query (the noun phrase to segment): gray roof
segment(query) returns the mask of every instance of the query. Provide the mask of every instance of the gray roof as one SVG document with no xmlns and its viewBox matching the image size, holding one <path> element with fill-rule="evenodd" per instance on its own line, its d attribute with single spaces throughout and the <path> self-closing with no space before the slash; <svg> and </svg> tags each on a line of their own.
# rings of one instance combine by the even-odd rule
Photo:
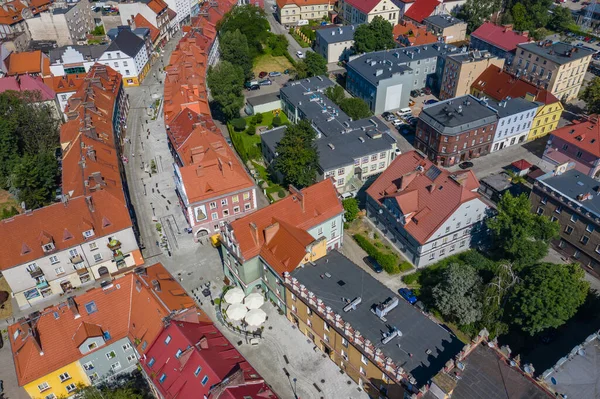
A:
<svg viewBox="0 0 600 399">
<path fill-rule="evenodd" d="M 323 171 L 351 164 L 358 158 L 390 149 L 395 140 L 388 134 L 389 128 L 378 117 L 374 117 L 354 121 L 327 97 L 323 93 L 326 88 L 335 85 L 331 80 L 324 76 L 311 78 L 288 83 L 280 89 L 281 96 L 298 108 L 302 118 L 310 121 L 317 132 L 317 146 L 320 156 L 319 163 Z"/>
<path fill-rule="evenodd" d="M 487 347 L 482 344 L 475 348 L 462 362 L 465 366 L 464 371 L 459 371 L 460 377 L 452 394 L 452 399 L 504 399 L 508 398 L 549 399 L 550 397 L 532 381 L 527 378 L 519 371 L 508 364 L 492 349 Z"/>
<path fill-rule="evenodd" d="M 454 357 L 462 348 L 464 344 L 444 328 L 433 321 L 400 297 L 398 305 L 385 316 L 387 321 L 383 322 L 370 309 L 389 298 L 399 297 L 392 291 L 337 251 L 331 251 L 328 255 L 316 261 L 314 266 L 310 265 L 295 270 L 290 274 L 312 292 L 336 313 L 338 314 L 365 338 L 369 340 L 387 356 L 393 359 L 396 364 L 400 365 L 416 379 L 419 387 L 423 385 L 441 370 L 446 362 Z M 402 332 L 402 336 L 386 344 L 382 343 L 382 333 L 388 332 L 392 325 Z M 353 310 L 344 313 L 345 300 L 352 300 L 361 296 L 362 302 Z M 431 349 L 431 355 L 426 353 Z"/>
<path fill-rule="evenodd" d="M 75 6 L 70 6 L 68 7 L 55 8 L 52 10 L 52 14 L 55 15 L 67 14 L 68 12 L 72 10 Z"/>
<path fill-rule="evenodd" d="M 275 92 L 274 93 L 270 93 L 262 95 L 246 98 L 246 102 L 251 105 L 254 106 L 271 103 L 272 102 L 279 100 L 279 93 Z"/>
<path fill-rule="evenodd" d="M 477 50 L 467 51 L 466 47 L 462 47 L 461 51 L 457 53 L 451 53 L 446 56 L 457 62 L 461 63 L 466 63 L 478 61 L 489 58 L 499 58 L 492 55 L 489 51 L 485 50 Z"/>
<path fill-rule="evenodd" d="M 445 135 L 455 135 L 496 122 L 498 118 L 495 111 L 488 106 L 484 105 L 480 100 L 471 95 L 467 95 L 443 101 L 424 107 L 419 117 L 421 120 Z"/>
<path fill-rule="evenodd" d="M 433 15 L 425 18 L 424 23 L 429 23 L 441 28 L 446 28 L 457 24 L 466 23 L 461 20 L 450 15 Z"/>
<path fill-rule="evenodd" d="M 261 133 L 261 143 L 263 146 L 267 146 L 270 150 L 272 154 L 276 154 L 276 147 L 279 142 L 283 137 L 286 131 L 286 126 L 284 125 Z"/>
<path fill-rule="evenodd" d="M 382 80 L 388 79 L 397 74 L 412 73 L 412 69 L 408 66 L 411 62 L 440 56 L 450 52 L 456 51 L 456 47 L 448 44 L 437 43 L 435 44 L 421 45 L 386 51 L 381 51 L 363 54 L 359 56 L 351 58 L 346 67 L 353 70 L 374 85 L 376 85 Z"/>
<path fill-rule="evenodd" d="M 512 185 L 510 177 L 507 173 L 502 172 L 497 174 L 491 175 L 484 178 L 480 179 L 480 182 L 490 187 L 498 192 L 502 192 L 507 189 L 511 187 Z"/>
<path fill-rule="evenodd" d="M 109 46 L 108 44 L 104 45 L 71 45 L 60 47 L 50 50 L 49 55 L 52 64 L 53 64 L 62 59 L 63 54 L 68 47 L 72 48 L 83 54 L 84 58 L 92 60 L 97 60 L 104 52 Z"/>
<path fill-rule="evenodd" d="M 116 38 L 110 44 L 106 51 L 121 51 L 131 57 L 135 57 L 144 45 L 144 41 L 129 29 L 121 29 Z"/>
<path fill-rule="evenodd" d="M 543 42 L 533 42 L 517 44 L 518 48 L 526 50 L 558 64 L 562 65 L 587 56 L 591 56 L 594 52 L 593 51 L 577 47 L 567 43 L 561 42 L 541 41 Z"/>
<path fill-rule="evenodd" d="M 487 99 L 488 106 L 496 110 L 499 118 L 503 118 L 506 117 L 537 108 L 540 104 L 521 98 L 509 98 L 508 100 L 498 101 L 491 99 Z"/>
<path fill-rule="evenodd" d="M 349 41 L 354 39 L 355 26 L 359 25 L 350 25 L 348 26 L 338 26 L 325 28 L 316 30 L 317 37 L 320 37 L 320 41 L 326 42 L 327 44 Z"/>
<path fill-rule="evenodd" d="M 597 398 L 600 391 L 600 342 L 597 334 L 592 334 L 582 345 L 577 347 L 571 352 L 575 356 L 564 357 L 551 369 L 549 374 L 544 373 L 544 382 L 553 389 L 569 398 Z M 578 353 L 581 347 L 583 353 Z"/>
<path fill-rule="evenodd" d="M 600 196 L 596 195 L 600 192 L 600 182 L 575 169 L 571 169 L 557 176 L 553 176 L 551 172 L 542 176 L 538 179 L 556 191 L 567 197 L 572 201 L 575 202 L 583 208 L 593 213 L 595 217 L 600 217 Z M 592 197 L 583 201 L 577 199 L 578 195 L 591 193 Z"/>
</svg>

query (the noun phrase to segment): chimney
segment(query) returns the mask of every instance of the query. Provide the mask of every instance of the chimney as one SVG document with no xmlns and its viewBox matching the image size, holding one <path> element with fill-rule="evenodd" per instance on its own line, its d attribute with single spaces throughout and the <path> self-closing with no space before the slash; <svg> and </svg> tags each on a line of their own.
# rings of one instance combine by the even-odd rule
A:
<svg viewBox="0 0 600 399">
<path fill-rule="evenodd" d="M 95 210 L 92 197 L 90 196 L 86 196 L 85 199 L 86 202 L 90 211 L 90 212 L 94 212 Z"/>
<path fill-rule="evenodd" d="M 96 162 L 96 152 L 93 148 L 92 146 L 88 146 L 87 149 L 87 154 L 88 158 L 95 162 Z"/>
<path fill-rule="evenodd" d="M 265 243 L 268 244 L 278 231 L 279 229 L 279 224 L 280 223 L 276 222 L 275 223 L 265 228 L 264 233 L 265 239 Z"/>
<path fill-rule="evenodd" d="M 75 297 L 73 296 L 67 298 L 67 304 L 69 308 L 73 314 L 74 315 L 74 319 L 77 319 L 81 317 L 80 313 L 79 312 L 78 307 L 75 301 Z"/>
<path fill-rule="evenodd" d="M 259 240 L 258 231 L 256 224 L 253 222 L 249 223 L 251 232 L 257 246 L 259 244 Z"/>
<path fill-rule="evenodd" d="M 433 183 L 427 187 L 428 190 L 431 194 L 434 191 L 436 186 L 435 183 Z"/>
<path fill-rule="evenodd" d="M 152 280 L 153 289 L 157 292 L 161 292 L 161 288 L 160 283 L 159 281 L 155 279 L 156 280 Z"/>
<path fill-rule="evenodd" d="M 296 197 L 296 198 L 300 203 L 302 211 L 303 213 L 305 210 L 305 203 L 304 194 L 299 190 L 292 185 L 290 185 L 289 188 L 290 194 Z"/>
<path fill-rule="evenodd" d="M 525 30 L 527 31 L 523 31 L 521 32 L 522 36 L 527 37 L 525 38 L 529 38 L 529 31 Z"/>
<path fill-rule="evenodd" d="M 512 31 L 513 29 L 513 25 L 511 24 L 504 24 L 506 25 L 502 25 L 505 29 L 504 28 L 504 32 Z"/>
</svg>

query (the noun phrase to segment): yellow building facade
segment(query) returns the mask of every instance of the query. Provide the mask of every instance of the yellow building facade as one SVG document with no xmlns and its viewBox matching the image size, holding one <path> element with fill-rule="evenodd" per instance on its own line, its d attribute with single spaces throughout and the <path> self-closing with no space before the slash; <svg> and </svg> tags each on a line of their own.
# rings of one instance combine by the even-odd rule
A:
<svg viewBox="0 0 600 399">
<path fill-rule="evenodd" d="M 557 127 L 564 108 L 558 100 L 557 102 L 549 104 L 543 104 L 538 108 L 535 116 L 532 122 L 532 126 L 527 139 L 529 141 L 545 136 L 554 131 Z"/>
<path fill-rule="evenodd" d="M 79 362 L 76 361 L 47 374 L 25 385 L 24 388 L 28 394 L 33 399 L 54 399 L 71 396 L 78 385 L 90 385 L 89 380 Z"/>
<path fill-rule="evenodd" d="M 124 76 L 123 79 L 123 84 L 126 88 L 127 87 L 139 86 L 145 78 L 151 67 L 151 61 L 149 60 L 144 67 L 141 73 L 137 76 Z"/>
</svg>

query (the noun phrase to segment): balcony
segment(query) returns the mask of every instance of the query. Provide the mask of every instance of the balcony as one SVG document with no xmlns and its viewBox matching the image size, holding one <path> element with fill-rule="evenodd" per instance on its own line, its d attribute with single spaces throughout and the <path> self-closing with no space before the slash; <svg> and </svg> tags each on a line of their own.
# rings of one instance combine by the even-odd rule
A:
<svg viewBox="0 0 600 399">
<path fill-rule="evenodd" d="M 45 281 L 40 281 L 36 283 L 36 288 L 40 289 L 40 290 L 48 287 L 49 286 L 48 282 L 44 280 Z"/>
<path fill-rule="evenodd" d="M 36 278 L 44 276 L 44 272 L 39 268 L 37 268 L 33 270 L 29 270 L 30 275 L 32 278 Z"/>
<path fill-rule="evenodd" d="M 119 240 L 113 239 L 111 239 L 107 245 L 107 247 L 113 251 L 115 251 L 121 248 L 121 244 Z"/>
<path fill-rule="evenodd" d="M 70 259 L 71 263 L 74 264 L 82 263 L 83 261 L 83 260 L 82 256 L 78 254 L 79 255 L 72 256 Z"/>
</svg>

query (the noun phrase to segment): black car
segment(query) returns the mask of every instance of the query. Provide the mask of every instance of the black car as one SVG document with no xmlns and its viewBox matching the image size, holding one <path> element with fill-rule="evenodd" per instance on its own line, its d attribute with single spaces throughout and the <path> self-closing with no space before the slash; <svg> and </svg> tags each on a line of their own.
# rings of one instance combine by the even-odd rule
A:
<svg viewBox="0 0 600 399">
<path fill-rule="evenodd" d="M 420 91 L 418 90 L 413 90 L 410 92 L 410 96 L 413 97 L 419 97 L 420 95 Z"/>
<path fill-rule="evenodd" d="M 369 256 L 368 256 L 363 259 L 367 265 L 373 269 L 376 273 L 381 273 L 383 270 L 382 266 L 374 259 Z"/>
<path fill-rule="evenodd" d="M 260 85 L 253 85 L 248 88 L 249 91 L 260 90 Z"/>
<path fill-rule="evenodd" d="M 388 112 L 383 112 L 381 116 L 385 119 L 386 119 L 392 115 L 392 113 Z"/>
<path fill-rule="evenodd" d="M 467 169 L 473 167 L 474 165 L 473 163 L 469 161 L 466 161 L 459 164 L 459 168 L 463 169 Z"/>
</svg>

